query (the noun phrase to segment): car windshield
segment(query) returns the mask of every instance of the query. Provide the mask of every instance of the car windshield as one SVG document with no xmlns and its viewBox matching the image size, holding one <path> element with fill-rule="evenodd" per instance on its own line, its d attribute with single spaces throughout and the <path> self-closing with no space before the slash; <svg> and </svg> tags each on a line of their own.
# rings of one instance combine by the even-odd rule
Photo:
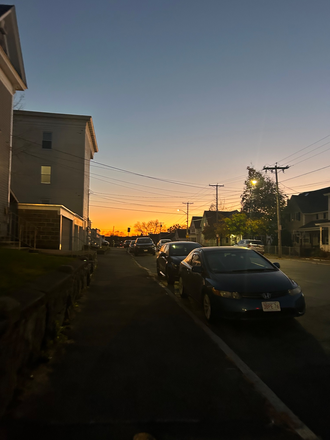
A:
<svg viewBox="0 0 330 440">
<path fill-rule="evenodd" d="M 198 244 L 194 243 L 177 243 L 179 244 L 174 244 L 170 246 L 169 254 L 172 256 L 187 256 L 191 251 L 197 247 L 201 247 Z"/>
<path fill-rule="evenodd" d="M 269 262 L 257 253 L 253 251 L 227 251 L 218 250 L 211 252 L 205 252 L 205 257 L 209 270 L 213 273 L 233 273 L 242 272 L 265 271 L 276 271 L 277 269 Z"/>
</svg>

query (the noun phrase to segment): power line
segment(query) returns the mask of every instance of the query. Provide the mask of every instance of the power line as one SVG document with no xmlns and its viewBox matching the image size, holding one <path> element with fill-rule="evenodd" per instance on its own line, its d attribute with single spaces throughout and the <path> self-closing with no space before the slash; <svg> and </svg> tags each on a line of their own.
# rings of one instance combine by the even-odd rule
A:
<svg viewBox="0 0 330 440">
<path fill-rule="evenodd" d="M 330 137 L 330 134 L 326 136 L 301 149 L 294 153 L 292 153 L 292 154 L 288 156 L 283 159 L 280 160 L 280 162 L 282 162 L 293 156 L 301 151 L 303 151 L 308 148 L 327 138 Z"/>
</svg>

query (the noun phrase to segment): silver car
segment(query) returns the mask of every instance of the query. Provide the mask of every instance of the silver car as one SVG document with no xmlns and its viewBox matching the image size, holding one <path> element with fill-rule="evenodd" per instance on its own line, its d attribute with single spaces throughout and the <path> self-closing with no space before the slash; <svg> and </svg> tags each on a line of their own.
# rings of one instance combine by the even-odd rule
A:
<svg viewBox="0 0 330 440">
<path fill-rule="evenodd" d="M 261 240 L 249 239 L 243 239 L 239 241 L 235 246 L 244 247 L 254 250 L 263 255 L 265 254 L 264 246 Z"/>
<path fill-rule="evenodd" d="M 159 239 L 159 243 L 158 241 L 156 248 L 158 252 L 163 245 L 164 244 L 168 242 L 170 242 L 173 240 L 169 239 L 161 239 L 160 241 Z"/>
</svg>

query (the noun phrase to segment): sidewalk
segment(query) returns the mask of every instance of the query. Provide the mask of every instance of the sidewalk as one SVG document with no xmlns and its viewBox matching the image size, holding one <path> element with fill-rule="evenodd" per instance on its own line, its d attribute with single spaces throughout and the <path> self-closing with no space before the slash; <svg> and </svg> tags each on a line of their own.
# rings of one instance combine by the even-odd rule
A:
<svg viewBox="0 0 330 440">
<path fill-rule="evenodd" d="M 120 249 L 112 248 L 108 254 L 99 256 L 96 273 L 88 292 L 80 302 L 79 311 L 67 335 L 67 342 L 61 345 L 48 364 L 40 366 L 34 373 L 34 379 L 27 388 L 19 403 L 5 419 L 0 430 L 0 438 L 9 440 L 24 437 L 28 429 L 37 439 L 46 436 L 47 440 L 58 439 L 132 439 L 138 432 L 150 432 L 157 440 L 192 439 L 295 439 L 302 438 L 288 428 L 283 417 L 275 413 L 262 396 L 256 392 L 252 385 L 218 347 L 145 271 L 137 266 L 131 257 Z"/>
</svg>

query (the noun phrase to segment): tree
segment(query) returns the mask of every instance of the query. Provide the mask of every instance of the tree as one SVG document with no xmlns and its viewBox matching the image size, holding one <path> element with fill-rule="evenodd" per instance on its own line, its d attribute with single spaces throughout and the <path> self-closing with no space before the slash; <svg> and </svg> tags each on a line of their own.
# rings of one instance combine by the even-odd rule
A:
<svg viewBox="0 0 330 440">
<path fill-rule="evenodd" d="M 228 233 L 237 236 L 247 236 L 251 237 L 257 235 L 265 235 L 267 232 L 267 224 L 264 219 L 252 219 L 248 217 L 245 213 L 234 214 L 231 218 L 226 218 L 225 221 Z"/>
<path fill-rule="evenodd" d="M 171 226 L 167 229 L 168 234 L 169 233 L 172 233 L 179 229 L 186 229 L 186 225 L 175 224 Z"/>
<path fill-rule="evenodd" d="M 166 226 L 162 224 L 157 219 L 155 220 L 151 220 L 147 222 L 141 222 L 143 223 L 137 222 L 134 226 L 134 231 L 139 234 L 145 235 L 152 234 L 156 234 L 166 230 Z"/>
<path fill-rule="evenodd" d="M 221 243 L 221 239 L 228 235 L 228 229 L 226 223 L 226 217 L 225 217 L 219 213 L 218 216 L 218 222 L 213 224 L 214 225 L 209 225 L 205 226 L 202 232 L 206 240 L 214 239 L 218 236 L 220 240 L 220 244 Z"/>
<path fill-rule="evenodd" d="M 277 229 L 276 194 L 276 183 L 269 177 L 251 167 L 247 167 L 248 171 L 248 176 L 245 182 L 245 187 L 241 197 L 242 212 L 246 214 L 249 219 L 258 220 L 263 220 L 263 222 L 258 225 L 268 234 L 272 233 Z M 286 203 L 286 195 L 279 189 L 279 195 L 280 209 L 282 213 Z"/>
<path fill-rule="evenodd" d="M 229 233 L 236 236 L 244 236 L 246 232 L 247 228 L 247 221 L 248 219 L 246 214 L 244 213 L 236 213 L 238 214 L 233 214 L 231 218 L 226 218 L 225 220 Z"/>
<path fill-rule="evenodd" d="M 25 94 L 24 92 L 20 93 L 16 92 L 14 96 L 13 110 L 22 110 L 24 107 Z"/>
</svg>

